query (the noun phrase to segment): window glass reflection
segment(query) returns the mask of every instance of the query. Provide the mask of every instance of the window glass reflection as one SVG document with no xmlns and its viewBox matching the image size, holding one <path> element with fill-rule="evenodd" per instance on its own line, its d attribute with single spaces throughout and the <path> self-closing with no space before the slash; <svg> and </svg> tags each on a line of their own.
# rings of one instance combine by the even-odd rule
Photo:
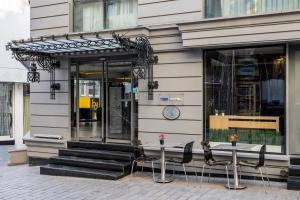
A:
<svg viewBox="0 0 300 200">
<path fill-rule="evenodd" d="M 213 142 L 229 142 L 229 135 L 236 132 L 239 136 L 238 142 L 252 144 L 267 144 L 267 150 L 271 152 L 281 153 L 284 145 L 285 93 L 285 50 L 284 46 L 274 46 L 272 47 L 264 47 L 221 50 L 213 50 L 205 52 L 205 88 L 206 138 Z"/>
</svg>

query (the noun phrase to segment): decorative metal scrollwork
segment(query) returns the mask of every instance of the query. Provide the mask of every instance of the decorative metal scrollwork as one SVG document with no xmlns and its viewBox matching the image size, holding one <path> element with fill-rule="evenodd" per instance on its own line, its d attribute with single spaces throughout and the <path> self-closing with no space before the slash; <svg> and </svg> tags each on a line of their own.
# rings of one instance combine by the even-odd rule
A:
<svg viewBox="0 0 300 200">
<path fill-rule="evenodd" d="M 121 36 L 114 33 L 111 35 L 114 37 L 108 39 L 100 38 L 98 33 L 95 33 L 95 37 L 87 39 L 83 34 L 74 34 L 48 37 L 48 36 L 26 40 L 12 41 L 6 45 L 7 50 L 11 50 L 16 60 L 21 61 L 29 61 L 34 62 L 35 67 L 31 67 L 27 77 L 29 82 L 40 82 L 40 75 L 35 64 L 38 64 L 42 70 L 49 72 L 50 76 L 50 94 L 51 99 L 55 99 L 55 91 L 60 89 L 60 85 L 55 82 L 55 68 L 59 67 L 57 60 L 57 56 L 72 56 L 80 54 L 92 54 L 96 55 L 101 53 L 125 51 L 132 55 L 132 73 L 136 79 L 148 79 L 148 99 L 153 99 L 153 89 L 157 89 L 158 85 L 157 81 L 153 81 L 153 64 L 158 63 L 158 57 L 154 55 L 154 52 L 147 37 L 145 36 L 136 37 L 134 40 L 127 37 Z M 74 35 L 74 40 L 70 37 Z"/>
<path fill-rule="evenodd" d="M 128 38 L 120 37 L 119 35 L 113 34 L 114 38 L 119 41 L 122 46 L 122 47 L 128 51 L 131 49 L 135 49 L 137 54 L 137 59 L 132 64 L 132 72 L 135 78 L 139 79 L 143 78 L 143 79 L 147 78 L 148 80 L 148 98 L 149 100 L 153 100 L 153 90 L 158 88 L 158 83 L 157 81 L 153 81 L 153 65 L 158 63 L 158 57 L 154 55 L 154 52 L 147 37 L 146 36 L 136 37 L 134 42 L 132 41 Z"/>
<path fill-rule="evenodd" d="M 52 67 L 55 66 L 56 61 L 57 62 L 55 58 L 48 56 L 38 56 L 37 58 L 37 62 L 40 67 L 45 71 L 51 72 L 54 68 Z"/>
<path fill-rule="evenodd" d="M 31 65 L 29 70 L 30 70 L 27 75 L 27 81 L 30 82 L 40 82 L 40 74 L 41 73 L 37 72 L 37 68 L 35 63 L 33 62 L 29 65 Z"/>
<path fill-rule="evenodd" d="M 144 71 L 147 71 L 143 68 L 138 67 L 134 67 L 134 65 L 133 63 L 132 70 L 133 76 L 137 79 L 141 79 L 145 77 L 146 72 Z"/>
</svg>

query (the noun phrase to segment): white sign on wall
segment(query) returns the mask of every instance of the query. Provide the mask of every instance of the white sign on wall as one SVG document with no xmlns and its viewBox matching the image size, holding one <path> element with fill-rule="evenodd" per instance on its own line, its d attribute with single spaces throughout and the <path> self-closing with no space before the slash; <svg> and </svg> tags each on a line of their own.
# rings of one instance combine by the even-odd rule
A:
<svg viewBox="0 0 300 200">
<path fill-rule="evenodd" d="M 184 94 L 182 93 L 160 93 L 159 95 L 159 99 L 160 105 L 183 105 L 184 103 Z"/>
</svg>

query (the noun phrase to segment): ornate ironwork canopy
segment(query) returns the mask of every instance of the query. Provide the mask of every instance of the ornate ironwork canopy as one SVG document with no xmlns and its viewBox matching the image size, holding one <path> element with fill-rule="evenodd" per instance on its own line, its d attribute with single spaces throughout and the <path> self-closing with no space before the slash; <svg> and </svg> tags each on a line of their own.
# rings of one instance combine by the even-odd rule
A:
<svg viewBox="0 0 300 200">
<path fill-rule="evenodd" d="M 99 33 L 89 33 L 87 38 L 84 34 L 69 34 L 57 36 L 47 36 L 36 38 L 31 38 L 27 40 L 14 40 L 6 45 L 6 50 L 11 50 L 16 60 L 21 61 L 30 61 L 32 62 L 28 76 L 28 82 L 39 82 L 39 73 L 37 70 L 36 63 L 44 70 L 49 72 L 51 83 L 50 85 L 51 99 L 55 99 L 55 90 L 60 89 L 59 84 L 55 84 L 55 68 L 59 68 L 59 57 L 69 57 L 81 55 L 98 56 L 112 53 L 133 54 L 137 56 L 132 57 L 132 73 L 137 78 L 148 78 L 148 98 L 153 100 L 153 89 L 158 87 L 158 83 L 153 81 L 153 64 L 157 63 L 158 59 L 154 54 L 153 50 L 146 36 L 140 36 L 133 38 L 124 37 L 113 33 L 110 38 L 103 38 L 99 37 Z"/>
</svg>

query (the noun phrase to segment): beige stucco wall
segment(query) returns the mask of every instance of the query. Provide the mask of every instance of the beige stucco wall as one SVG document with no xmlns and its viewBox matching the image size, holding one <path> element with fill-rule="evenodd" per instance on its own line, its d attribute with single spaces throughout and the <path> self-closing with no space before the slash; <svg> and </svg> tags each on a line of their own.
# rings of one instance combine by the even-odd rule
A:
<svg viewBox="0 0 300 200">
<path fill-rule="evenodd" d="M 203 1 L 193 0 L 139 0 L 139 11 L 138 24 L 147 28 L 136 28 L 120 31 L 120 33 L 127 33 L 131 31 L 132 35 L 141 34 L 148 35 L 152 46 L 159 58 L 158 64 L 154 65 L 154 80 L 158 81 L 159 85 L 158 89 L 154 90 L 154 99 L 150 101 L 147 97 L 147 80 L 139 80 L 139 117 L 138 137 L 145 143 L 158 143 L 158 137 L 159 133 L 165 133 L 169 142 L 181 142 L 196 141 L 195 146 L 196 160 L 202 160 L 202 153 L 199 146 L 203 136 L 203 72 L 202 49 L 228 47 L 242 45 L 285 42 L 292 42 L 299 39 L 299 13 L 277 14 L 227 19 L 203 19 Z M 70 138 L 69 122 L 70 124 L 69 100 L 67 60 L 62 68 L 57 71 L 57 81 L 62 84 L 62 93 L 58 93 L 55 101 L 50 100 L 48 74 L 43 72 L 41 76 L 43 81 L 38 85 L 33 85 L 31 98 L 32 114 L 32 133 L 62 135 L 66 138 Z M 64 34 L 72 31 L 72 4 L 67 0 L 53 0 L 50 5 L 49 1 L 43 0 L 31 0 L 31 36 L 58 34 Z M 173 102 L 181 111 L 180 119 L 173 121 L 169 121 L 163 118 L 162 111 L 166 104 L 160 101 L 160 96 L 182 97 L 182 102 Z M 282 158 L 269 156 L 267 164 L 271 174 L 279 176 L 281 170 L 286 168 L 288 164 L 288 157 Z M 49 142 L 44 145 L 43 152 L 37 147 L 30 149 L 38 156 L 46 155 L 50 156 L 58 152 L 49 146 L 61 147 L 62 145 L 53 144 Z M 110 33 L 110 29 L 100 33 L 105 36 Z M 33 140 L 27 143 L 36 145 Z M 45 117 L 37 117 L 44 113 Z M 229 153 L 225 157 L 230 157 Z"/>
<path fill-rule="evenodd" d="M 295 12 L 285 13 L 277 13 L 265 15 L 243 16 L 245 17 L 227 18 L 205 19 L 198 21 L 193 21 L 189 23 L 179 23 L 178 25 L 182 34 L 183 46 L 186 47 L 194 47 L 209 48 L 218 47 L 218 48 L 226 46 L 249 45 L 280 43 L 300 41 L 299 33 L 300 35 L 300 24 L 299 20 L 300 14 L 300 10 Z"/>
</svg>

